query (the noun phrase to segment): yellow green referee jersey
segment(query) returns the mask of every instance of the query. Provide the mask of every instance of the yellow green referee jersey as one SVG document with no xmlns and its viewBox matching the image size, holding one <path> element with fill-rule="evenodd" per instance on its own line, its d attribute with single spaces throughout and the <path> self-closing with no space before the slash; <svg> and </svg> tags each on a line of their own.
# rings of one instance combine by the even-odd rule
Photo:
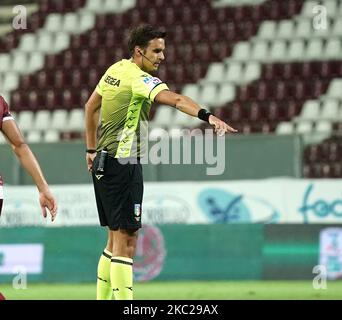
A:
<svg viewBox="0 0 342 320">
<path fill-rule="evenodd" d="M 154 77 L 140 69 L 136 64 L 129 60 L 124 59 L 110 66 L 96 87 L 96 92 L 102 96 L 101 113 L 101 125 L 97 148 L 97 151 L 107 148 L 109 155 L 118 158 L 139 157 L 143 155 L 143 141 L 145 137 L 140 137 L 147 132 L 142 133 L 142 128 L 146 129 L 148 119 L 151 105 L 158 93 L 164 90 L 168 90 L 168 86 L 158 78 Z"/>
</svg>

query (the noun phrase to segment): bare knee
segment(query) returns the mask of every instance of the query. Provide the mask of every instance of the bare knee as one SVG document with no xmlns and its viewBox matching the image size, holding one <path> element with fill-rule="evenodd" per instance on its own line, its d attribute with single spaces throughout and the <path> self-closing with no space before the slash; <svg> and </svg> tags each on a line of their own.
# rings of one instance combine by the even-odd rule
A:
<svg viewBox="0 0 342 320">
<path fill-rule="evenodd" d="M 113 256 L 120 256 L 124 257 L 133 258 L 135 251 L 137 241 L 138 231 L 124 230 L 122 229 L 114 231 L 111 231 L 112 235 L 112 252 Z"/>
</svg>

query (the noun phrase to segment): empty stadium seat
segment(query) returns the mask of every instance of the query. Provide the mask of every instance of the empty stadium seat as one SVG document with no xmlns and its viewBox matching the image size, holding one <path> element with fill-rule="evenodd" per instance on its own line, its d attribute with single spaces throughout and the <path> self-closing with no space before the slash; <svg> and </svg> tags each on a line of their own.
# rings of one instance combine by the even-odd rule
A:
<svg viewBox="0 0 342 320">
<path fill-rule="evenodd" d="M 42 133 L 39 131 L 31 130 L 27 133 L 26 138 L 27 142 L 31 144 L 34 143 L 38 143 L 42 142 Z"/>
<path fill-rule="evenodd" d="M 321 113 L 321 109 L 319 101 L 315 100 L 307 100 L 303 106 L 300 116 L 300 121 L 305 120 L 318 120 L 320 117 Z"/>
<path fill-rule="evenodd" d="M 73 131 L 84 131 L 84 110 L 82 109 L 74 109 L 70 111 L 69 120 L 67 124 L 66 125 L 66 130 Z"/>
<path fill-rule="evenodd" d="M 294 133 L 294 126 L 292 122 L 282 122 L 280 123 L 279 123 L 276 129 L 276 134 L 281 135 L 289 135 Z"/>
<path fill-rule="evenodd" d="M 58 131 L 56 130 L 47 130 L 44 134 L 43 138 L 43 142 L 48 143 L 53 143 L 58 142 L 60 141 L 60 137 Z"/>
<path fill-rule="evenodd" d="M 18 123 L 18 125 L 22 131 L 28 131 L 32 129 L 33 127 L 34 113 L 31 111 L 23 111 L 19 113 L 17 121 Z"/>
<path fill-rule="evenodd" d="M 320 116 L 321 119 L 333 121 L 334 120 L 341 121 L 342 119 L 342 118 L 340 118 L 341 113 L 339 100 L 335 99 L 324 99 L 322 103 L 322 110 Z"/>
<path fill-rule="evenodd" d="M 50 111 L 44 110 L 40 110 L 36 112 L 34 120 L 33 125 L 34 130 L 41 131 L 43 131 L 49 129 L 51 126 L 51 116 Z"/>
<path fill-rule="evenodd" d="M 155 115 L 151 124 L 153 128 L 166 128 L 170 126 L 171 125 L 170 118 L 171 120 L 174 116 L 174 114 L 175 110 L 172 107 L 168 106 L 161 105 L 157 107 L 157 109 Z"/>
<path fill-rule="evenodd" d="M 68 115 L 67 111 L 64 109 L 59 109 L 57 110 L 53 110 L 52 113 L 51 118 L 51 122 L 50 129 L 52 129 L 54 131 L 61 131 L 65 128 L 66 122 L 67 124 Z"/>
</svg>

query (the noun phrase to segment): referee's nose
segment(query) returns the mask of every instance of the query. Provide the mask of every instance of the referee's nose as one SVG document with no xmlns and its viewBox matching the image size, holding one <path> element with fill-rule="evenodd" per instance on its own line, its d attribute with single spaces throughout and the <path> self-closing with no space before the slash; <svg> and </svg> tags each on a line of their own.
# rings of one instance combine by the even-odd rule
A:
<svg viewBox="0 0 342 320">
<path fill-rule="evenodd" d="M 161 61 L 164 61 L 165 60 L 165 56 L 163 52 L 161 52 L 159 57 Z"/>
</svg>

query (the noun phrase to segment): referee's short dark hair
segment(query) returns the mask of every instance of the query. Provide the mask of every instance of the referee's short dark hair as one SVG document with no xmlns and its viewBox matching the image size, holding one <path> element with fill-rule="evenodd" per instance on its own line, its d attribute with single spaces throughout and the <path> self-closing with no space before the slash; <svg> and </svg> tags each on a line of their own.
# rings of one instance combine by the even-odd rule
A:
<svg viewBox="0 0 342 320">
<path fill-rule="evenodd" d="M 165 38 L 166 36 L 166 32 L 164 31 L 159 30 L 150 25 L 142 25 L 132 30 L 130 33 L 128 41 L 128 46 L 129 52 L 132 56 L 133 55 L 135 46 L 138 46 L 142 48 L 146 48 L 148 45 L 149 41 L 150 41 L 156 38 Z"/>
</svg>

